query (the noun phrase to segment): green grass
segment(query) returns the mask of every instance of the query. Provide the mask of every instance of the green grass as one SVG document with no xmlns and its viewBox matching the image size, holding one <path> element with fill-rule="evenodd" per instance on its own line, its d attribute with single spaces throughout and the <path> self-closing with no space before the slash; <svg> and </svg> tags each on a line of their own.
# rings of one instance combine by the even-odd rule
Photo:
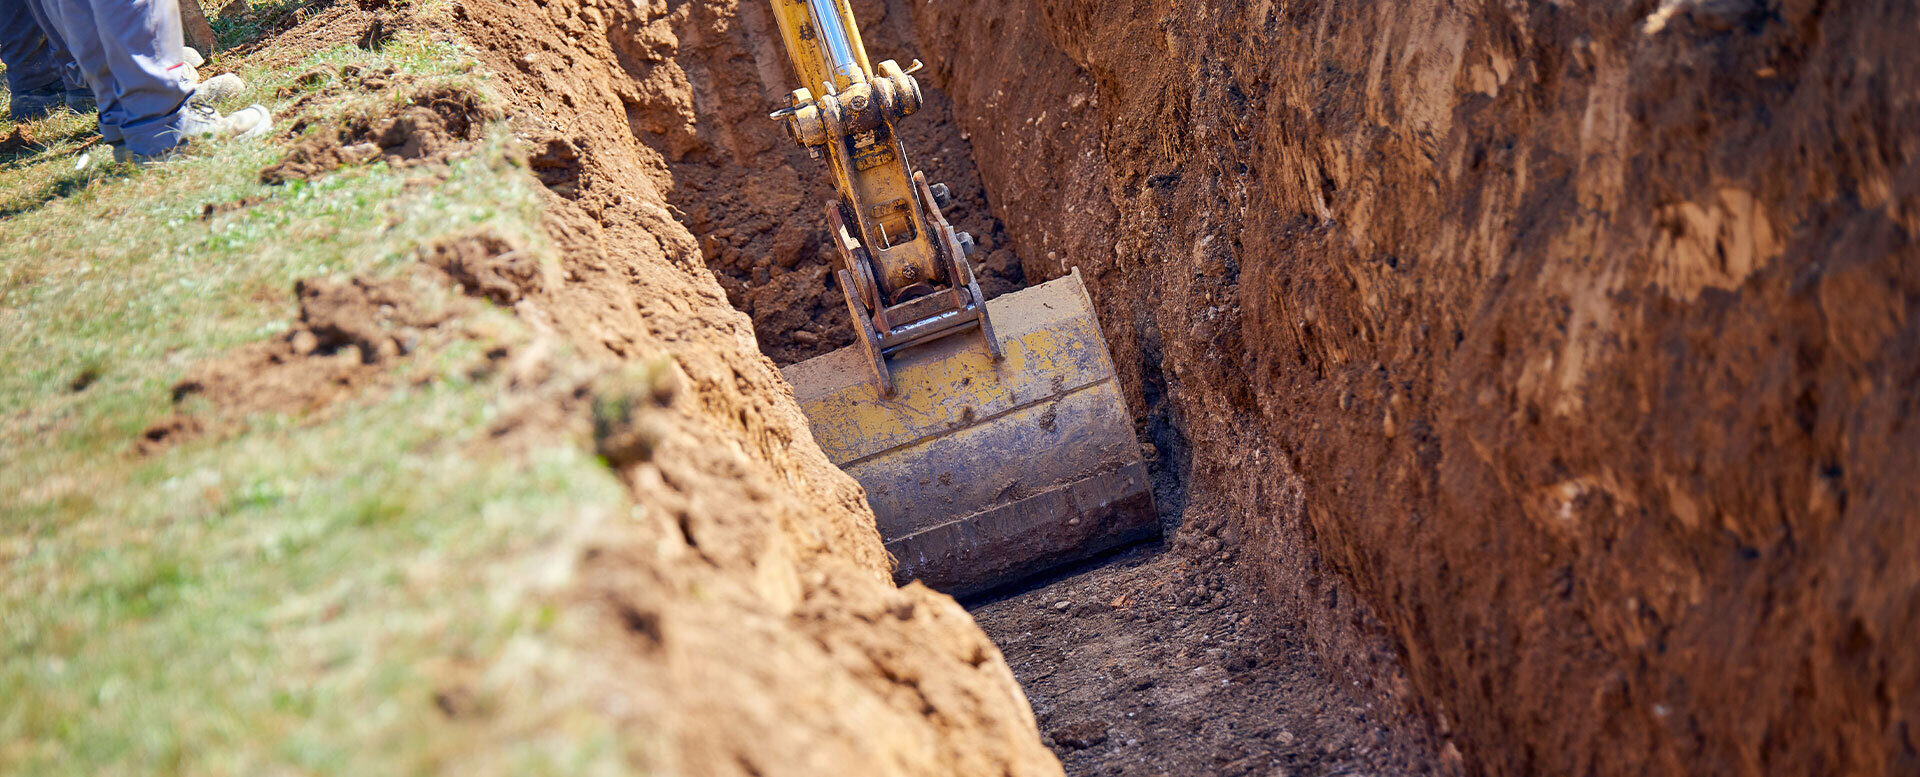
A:
<svg viewBox="0 0 1920 777">
<path fill-rule="evenodd" d="M 259 183 L 257 171 L 286 151 L 274 143 L 217 143 L 145 169 L 83 158 L 91 119 L 62 113 L 24 128 L 44 144 L 0 159 L 0 404 L 0 774 L 365 774 L 616 771 L 622 755 L 601 723 L 575 718 L 554 737 L 550 718 L 564 713 L 525 677 L 564 662 L 566 618 L 555 613 L 529 569 L 564 569 L 570 530 L 623 508 L 625 492 L 607 468 L 575 440 L 523 452 L 486 444 L 486 426 L 511 400 L 498 378 L 472 377 L 486 343 L 462 339 L 399 363 L 388 386 L 314 416 L 270 415 L 238 419 L 216 433 L 143 456 L 133 444 L 142 429 L 175 411 L 169 389 L 199 362 L 284 331 L 295 310 L 289 289 L 301 277 L 398 273 L 422 243 L 482 226 L 540 249 L 538 185 L 508 155 L 503 130 L 447 170 L 394 170 L 379 162 L 280 187 Z M 480 89 L 472 63 L 451 47 L 402 34 L 379 53 L 345 49 L 314 54 L 301 67 L 352 62 Z M 302 71 L 247 72 L 253 91 L 234 102 L 269 102 Z M 479 309 L 477 321 L 507 343 L 531 336 L 505 310 Z M 468 718 L 443 715 L 435 695 L 457 689 Z M 341 101 L 328 110 L 354 111 L 404 94 L 374 94 Z M 205 218 L 208 204 L 249 203 Z M 519 726 L 550 735 L 500 737 Z"/>
<path fill-rule="evenodd" d="M 300 12 L 316 6 L 316 0 L 268 0 L 264 2 L 244 2 L 245 12 L 217 13 L 217 9 L 204 7 L 216 38 L 223 49 L 254 43 L 265 35 L 290 24 Z"/>
</svg>

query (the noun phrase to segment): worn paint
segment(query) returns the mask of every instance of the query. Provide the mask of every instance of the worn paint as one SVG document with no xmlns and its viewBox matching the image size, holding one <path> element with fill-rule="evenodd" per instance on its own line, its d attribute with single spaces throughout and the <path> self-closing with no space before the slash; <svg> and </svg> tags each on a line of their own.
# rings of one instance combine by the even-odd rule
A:
<svg viewBox="0 0 1920 777">
<path fill-rule="evenodd" d="M 844 349 L 785 370 L 821 448 L 866 487 L 882 535 L 900 558 L 902 575 L 944 581 L 949 593 L 973 589 L 1097 551 L 1157 528 L 1137 439 L 1091 304 L 1077 274 L 990 301 L 989 308 L 1005 355 L 996 363 L 978 337 L 954 336 L 908 350 L 889 361 L 895 385 L 894 395 L 881 397 L 858 348 Z M 1051 526 L 1047 511 L 1072 530 Z M 912 553 L 901 553 L 907 537 L 914 537 Z"/>
</svg>

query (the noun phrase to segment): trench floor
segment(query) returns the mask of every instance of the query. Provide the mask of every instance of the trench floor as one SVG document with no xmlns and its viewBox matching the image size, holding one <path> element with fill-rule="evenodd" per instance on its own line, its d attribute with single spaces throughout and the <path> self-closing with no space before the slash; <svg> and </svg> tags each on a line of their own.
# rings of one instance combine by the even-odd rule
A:
<svg viewBox="0 0 1920 777">
<path fill-rule="evenodd" d="M 1376 712 L 1322 668 L 1317 658 L 1260 618 L 1260 601 L 1226 574 L 1201 571 L 1158 543 L 1139 546 L 999 599 L 969 606 L 974 618 L 1003 651 L 1033 705 L 1046 744 L 1058 755 L 1070 777 L 1101 775 L 1252 775 L 1267 776 L 1428 774 L 1426 759 L 1377 720 Z"/>
</svg>

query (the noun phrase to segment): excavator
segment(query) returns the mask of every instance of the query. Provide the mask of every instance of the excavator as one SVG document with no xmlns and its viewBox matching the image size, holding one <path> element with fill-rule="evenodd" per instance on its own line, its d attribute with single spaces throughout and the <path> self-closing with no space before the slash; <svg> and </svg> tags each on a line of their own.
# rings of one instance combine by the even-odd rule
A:
<svg viewBox="0 0 1920 777">
<path fill-rule="evenodd" d="M 858 343 L 784 370 L 820 447 L 865 489 L 900 583 L 915 580 L 959 598 L 982 593 L 1159 532 L 1147 470 L 1099 323 L 1077 270 L 1063 278 L 986 300 L 969 261 L 975 239 L 951 226 L 943 213 L 954 205 L 949 189 L 913 169 L 894 127 L 923 106 L 917 61 L 905 70 L 891 59 L 872 66 L 847 0 L 771 0 L 783 42 L 801 85 L 771 117 L 829 170 L 837 197 L 824 205 L 825 221 L 836 256 L 833 277 L 843 292 Z"/>
</svg>

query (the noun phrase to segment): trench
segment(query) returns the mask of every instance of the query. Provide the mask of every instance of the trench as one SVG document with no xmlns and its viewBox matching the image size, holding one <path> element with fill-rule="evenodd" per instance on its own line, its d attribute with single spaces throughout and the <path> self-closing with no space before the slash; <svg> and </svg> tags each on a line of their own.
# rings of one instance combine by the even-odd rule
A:
<svg viewBox="0 0 1920 777">
<path fill-rule="evenodd" d="M 638 335 L 720 349 L 732 326 L 670 298 L 677 291 L 650 278 L 646 265 L 697 251 L 732 307 L 747 317 L 759 349 L 774 365 L 786 366 L 853 343 L 840 291 L 830 281 L 831 256 L 821 214 L 831 192 L 823 169 L 765 116 L 790 87 L 786 63 L 765 4 L 686 2 L 649 8 L 548 5 L 555 31 L 537 36 L 475 16 L 469 30 L 489 45 L 497 67 L 519 72 L 521 98 L 535 117 L 522 133 L 531 146 L 530 167 L 568 206 L 553 232 L 576 258 L 552 308 L 562 328 L 582 333 L 614 357 L 631 358 Z M 1301 775 L 1457 773 L 1400 695 L 1391 662 L 1332 655 L 1303 635 L 1302 614 L 1263 589 L 1256 567 L 1271 563 L 1232 532 L 1228 500 L 1191 498 L 1196 447 L 1170 396 L 1162 351 L 1175 346 L 1149 325 L 1141 331 L 1109 330 L 1109 346 L 1129 385 L 1137 436 L 1154 447 L 1149 463 L 1165 536 L 963 603 L 1012 668 L 1038 724 L 1039 738 L 1071 775 Z M 1020 256 L 1006 221 L 1033 216 L 998 209 L 947 87 L 929 71 L 925 107 L 899 128 L 913 163 L 955 193 L 949 219 L 977 238 L 976 270 L 989 297 L 1061 274 L 1058 256 Z M 855 2 L 873 60 L 925 58 L 907 2 Z M 663 194 L 669 215 L 698 245 L 685 252 L 644 202 Z M 1298 493 L 1281 467 L 1254 490 Z M 739 366 L 714 365 L 721 384 L 750 383 Z M 607 77 L 572 73 L 586 56 L 602 57 Z M 680 527 L 692 545 L 703 531 L 695 515 Z M 604 37 L 604 53 L 579 41 L 583 29 Z M 996 122 L 993 115 L 978 115 L 972 126 Z M 1069 196 L 1048 207 L 1077 207 Z"/>
<path fill-rule="evenodd" d="M 902 128 L 915 163 L 957 193 L 957 226 L 978 236 L 989 293 L 1083 269 L 1154 468 L 1167 537 L 969 605 L 1024 687 L 1043 739 L 1072 774 L 1643 773 L 1912 773 L 1911 710 L 1914 570 L 1913 515 L 1913 345 L 1912 206 L 1914 109 L 1864 72 L 1915 73 L 1910 3 L 1658 4 L 1474 8 L 1439 2 L 1279 4 L 921 3 L 853 0 L 874 58 L 928 58 L 929 106 Z M 772 370 L 851 343 L 820 229 L 825 177 L 764 115 L 790 85 L 765 6 L 716 0 L 470 0 L 500 15 L 466 24 L 534 116 L 532 168 L 572 207 L 553 233 L 576 257 L 553 308 L 577 341 L 622 358 L 665 341 L 724 351 L 702 388 L 725 393 L 756 456 L 792 463 L 790 440 L 748 421 L 786 414 Z M 1023 712 L 954 735 L 955 751 L 1025 738 Z M 650 282 L 651 270 L 703 262 L 710 271 L 678 285 Z M 903 724 L 924 723 L 926 695 L 898 694 Z M 741 365 L 740 313 L 766 360 Z M 861 677 L 891 693 L 902 673 Z"/>
<path fill-rule="evenodd" d="M 1356 662 L 1327 660 L 1292 632 L 1300 624 L 1264 601 L 1255 578 L 1240 567 L 1238 544 L 1221 538 L 1219 517 L 1186 526 L 1192 450 L 1166 393 L 1156 336 L 1112 342 L 1114 360 L 1142 376 L 1133 405 L 1137 436 L 1155 449 L 1149 464 L 1165 536 L 1009 586 L 964 604 L 1006 657 L 1033 708 L 1043 741 L 1071 775 L 1305 775 L 1450 773 L 1431 736 L 1391 697 L 1376 691 L 1392 678 L 1353 679 L 1342 667 Z M 823 166 L 790 141 L 764 114 L 788 88 L 788 71 L 764 3 L 742 3 L 723 32 L 694 18 L 679 25 L 679 61 L 692 93 L 692 121 L 666 122 L 646 113 L 630 117 L 635 137 L 660 154 L 671 177 L 667 196 L 735 308 L 751 317 L 761 351 L 782 368 L 854 343 L 847 311 L 831 276 L 832 253 L 819 211 L 832 195 Z M 1027 286 L 1027 269 L 1048 264 L 1018 255 L 998 214 L 954 105 L 937 79 L 922 75 L 927 105 L 899 127 L 914 165 L 951 187 L 958 205 L 947 212 L 956 227 L 977 237 L 976 271 L 989 298 Z M 873 60 L 922 58 L 907 2 L 856 3 Z"/>
</svg>

